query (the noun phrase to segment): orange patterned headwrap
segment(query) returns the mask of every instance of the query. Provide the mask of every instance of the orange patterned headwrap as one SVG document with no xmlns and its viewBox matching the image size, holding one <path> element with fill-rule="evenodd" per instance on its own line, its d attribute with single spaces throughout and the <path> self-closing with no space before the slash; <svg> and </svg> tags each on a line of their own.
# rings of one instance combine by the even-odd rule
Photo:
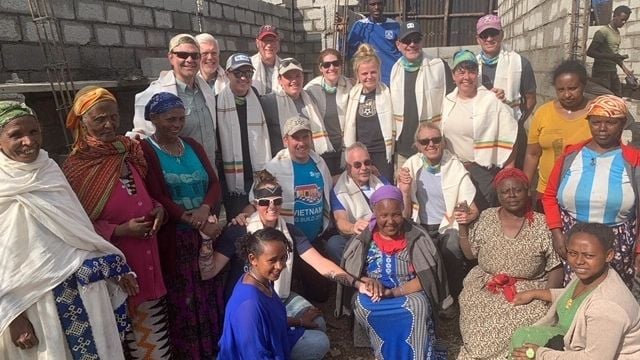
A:
<svg viewBox="0 0 640 360">
<path fill-rule="evenodd" d="M 66 121 L 66 127 L 73 131 L 74 140 L 73 149 L 76 150 L 85 139 L 86 136 L 85 131 L 81 125 L 82 116 L 96 104 L 105 101 L 111 101 L 117 104 L 117 101 L 113 94 L 103 88 L 92 86 L 88 86 L 79 90 L 75 97 L 73 106 L 68 115 Z"/>
<path fill-rule="evenodd" d="M 623 99 L 613 95 L 602 95 L 592 100 L 590 107 L 589 105 L 587 116 L 601 116 L 611 118 L 626 118 L 628 110 L 626 104 Z"/>
</svg>

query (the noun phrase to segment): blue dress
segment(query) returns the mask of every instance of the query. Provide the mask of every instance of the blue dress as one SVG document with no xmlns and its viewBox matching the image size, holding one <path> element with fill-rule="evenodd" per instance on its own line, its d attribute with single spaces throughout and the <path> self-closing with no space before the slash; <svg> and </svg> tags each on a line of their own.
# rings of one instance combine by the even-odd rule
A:
<svg viewBox="0 0 640 360">
<path fill-rule="evenodd" d="M 292 328 L 287 325 L 287 316 L 285 306 L 274 290 L 271 297 L 267 296 L 255 286 L 243 283 L 244 275 L 237 283 L 226 307 L 223 332 L 219 344 L 218 360 L 230 359 L 235 360 L 245 359 L 250 360 L 261 359 L 288 360 L 292 349 L 304 332 L 304 328 L 300 327 Z"/>
</svg>

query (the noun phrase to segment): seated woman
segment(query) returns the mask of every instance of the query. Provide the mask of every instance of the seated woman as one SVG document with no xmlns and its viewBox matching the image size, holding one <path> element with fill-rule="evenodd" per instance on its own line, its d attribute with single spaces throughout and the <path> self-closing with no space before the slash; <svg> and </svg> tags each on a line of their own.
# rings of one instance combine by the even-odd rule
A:
<svg viewBox="0 0 640 360">
<path fill-rule="evenodd" d="M 562 278 L 562 270 L 559 258 L 553 249 L 550 232 L 546 228 L 543 215 L 532 211 L 530 207 L 528 178 L 521 170 L 511 168 L 502 170 L 496 175 L 495 185 L 501 207 L 486 209 L 471 227 L 460 223 L 460 246 L 468 260 L 477 259 L 478 263 L 464 279 L 462 291 L 459 298 L 460 310 L 460 327 L 463 343 L 458 359 L 505 359 L 508 355 L 510 337 L 518 327 L 532 324 L 546 313 L 548 305 L 541 301 L 535 301 L 523 307 L 513 307 L 513 299 L 516 293 L 527 290 L 549 288 L 561 286 Z"/>
<path fill-rule="evenodd" d="M 0 224 L 0 252 L 2 258 L 0 272 L 0 358 L 15 360 L 47 359 L 66 360 L 84 358 L 99 359 L 124 359 L 121 338 L 128 327 L 125 301 L 127 295 L 136 295 L 139 286 L 125 261 L 122 252 L 95 232 L 93 226 L 59 167 L 41 147 L 42 135 L 36 116 L 26 105 L 11 101 L 0 101 Z"/>
<path fill-rule="evenodd" d="M 264 228 L 274 228 L 282 232 L 288 240 L 293 251 L 289 255 L 287 262 L 287 268 L 282 270 L 279 280 L 274 283 L 275 290 L 286 306 L 287 315 L 292 318 L 299 319 L 310 311 L 316 314 L 313 324 L 304 325 L 327 331 L 324 319 L 311 303 L 291 290 L 292 278 L 298 274 L 294 271 L 299 261 L 304 261 L 321 274 L 347 286 L 357 286 L 361 291 L 365 291 L 366 287 L 364 283 L 365 279 L 357 281 L 356 277 L 348 274 L 330 260 L 323 257 L 311 244 L 301 231 L 293 225 L 286 222 L 280 214 L 282 202 L 282 189 L 275 179 L 267 170 L 258 173 L 256 183 L 253 189 L 254 203 L 257 211 L 246 219 L 246 225 L 232 225 L 222 234 L 216 246 L 216 251 L 214 255 L 214 263 L 216 267 L 216 274 L 231 260 L 230 272 L 227 279 L 227 284 L 235 285 L 242 276 L 243 268 L 246 264 L 245 259 L 234 256 L 235 243 L 240 238 L 248 233 L 252 233 Z M 326 349 L 324 342 L 314 343 L 310 340 L 301 340 L 302 344 L 293 351 L 291 355 L 293 359 L 312 358 L 321 358 L 328 350 L 328 337 L 326 343 Z"/>
<path fill-rule="evenodd" d="M 356 297 L 354 311 L 357 321 L 367 329 L 376 359 L 446 359 L 446 354 L 435 348 L 435 330 L 433 314 L 437 314 L 440 308 L 449 306 L 452 302 L 448 292 L 443 264 L 437 249 L 425 231 L 403 218 L 403 196 L 399 189 L 391 185 L 385 185 L 376 190 L 369 199 L 375 214 L 368 228 L 348 242 L 341 262 L 348 273 L 362 275 L 374 279 L 370 294 L 360 294 Z M 351 304 L 351 293 L 339 286 L 336 298 L 336 315 L 343 313 L 343 307 Z"/>
<path fill-rule="evenodd" d="M 168 214 L 168 220 L 158 234 L 161 265 L 167 292 L 169 331 L 173 357 L 181 359 L 209 359 L 215 356 L 221 330 L 224 305 L 222 296 L 223 286 L 221 280 L 203 276 L 200 268 L 199 253 L 207 249 L 203 236 L 214 238 L 220 233 L 219 224 L 209 222 L 211 210 L 218 207 L 220 199 L 220 185 L 202 145 L 191 138 L 178 136 L 185 124 L 185 108 L 181 99 L 173 94 L 162 92 L 152 96 L 145 109 L 145 118 L 155 126 L 155 133 L 140 142 L 149 170 L 146 180 L 147 187 L 151 196 L 163 205 Z"/>
<path fill-rule="evenodd" d="M 138 294 L 128 299 L 129 311 L 133 325 L 132 332 L 127 335 L 127 352 L 134 358 L 165 359 L 171 357 L 167 332 L 166 291 L 162 277 L 156 234 L 163 222 L 164 214 L 163 207 L 150 197 L 144 182 L 147 166 L 139 144 L 126 137 L 117 134 L 119 123 L 118 105 L 114 96 L 105 89 L 97 87 L 85 87 L 76 94 L 74 104 L 67 118 L 67 127 L 73 131 L 75 141 L 71 153 L 64 164 L 63 170 L 98 233 L 123 251 L 132 270 L 136 272 L 140 290 Z"/>
<path fill-rule="evenodd" d="M 304 312 L 300 318 L 288 317 L 286 309 L 274 286 L 287 269 L 288 258 L 292 250 L 290 241 L 284 233 L 272 227 L 266 227 L 252 233 L 250 232 L 240 238 L 236 244 L 239 258 L 248 264 L 248 270 L 237 283 L 225 311 L 225 319 L 218 360 L 231 359 L 288 359 L 292 358 L 321 359 L 328 350 L 329 340 L 324 332 L 312 329 L 318 326 L 312 321 L 319 313 L 318 309 Z M 318 342 L 325 346 L 325 352 L 311 355 L 317 348 Z M 307 353 L 304 357 L 295 357 L 296 352 L 300 355 Z M 305 346 L 315 342 L 316 346 Z"/>
<path fill-rule="evenodd" d="M 520 328 L 513 334 L 512 343 L 513 348 L 512 358 L 519 360 L 532 359 L 638 359 L 640 352 L 640 307 L 618 273 L 609 265 L 614 256 L 613 244 L 615 240 L 614 232 L 606 225 L 594 223 L 578 223 L 568 232 L 567 253 L 567 261 L 574 270 L 575 278 L 563 289 L 530 290 L 517 294 L 514 303 L 518 305 L 527 304 L 537 299 L 553 303 L 545 316 L 532 326 Z"/>
</svg>

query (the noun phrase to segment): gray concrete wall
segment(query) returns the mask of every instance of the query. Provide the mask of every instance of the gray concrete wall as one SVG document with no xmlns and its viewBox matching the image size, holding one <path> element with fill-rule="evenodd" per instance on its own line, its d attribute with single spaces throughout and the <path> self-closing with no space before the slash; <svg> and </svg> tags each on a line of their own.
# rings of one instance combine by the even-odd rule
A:
<svg viewBox="0 0 640 360">
<path fill-rule="evenodd" d="M 222 62 L 233 52 L 241 51 L 255 54 L 255 37 L 261 24 L 275 24 L 279 29 L 283 38 L 281 49 L 282 55 L 297 56 L 311 71 L 316 55 L 324 46 L 323 40 L 328 29 L 326 18 L 333 18 L 333 0 L 298 0 L 294 2 L 296 8 L 291 12 L 291 0 L 278 1 L 242 0 L 203 0 L 202 18 L 197 17 L 196 0 L 48 0 L 53 3 L 54 13 L 59 20 L 65 52 L 74 80 L 114 80 L 132 74 L 141 74 L 140 63 L 143 58 L 166 56 L 168 40 L 177 33 L 198 33 L 200 22 L 204 31 L 213 34 L 220 42 Z M 30 13 L 27 0 L 1 0 L 0 5 L 0 82 L 7 80 L 10 73 L 15 72 L 26 82 L 46 81 L 45 60 Z"/>
</svg>

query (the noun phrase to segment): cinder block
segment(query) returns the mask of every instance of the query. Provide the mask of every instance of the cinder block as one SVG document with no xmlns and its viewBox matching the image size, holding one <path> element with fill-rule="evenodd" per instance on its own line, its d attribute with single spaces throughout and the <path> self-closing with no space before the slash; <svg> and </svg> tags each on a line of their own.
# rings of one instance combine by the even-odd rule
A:
<svg viewBox="0 0 640 360">
<path fill-rule="evenodd" d="M 167 10 L 172 11 L 181 10 L 180 8 L 181 4 L 181 0 L 164 0 L 164 8 Z"/>
<path fill-rule="evenodd" d="M 246 22 L 245 10 L 237 8 L 235 8 L 235 20 L 238 22 Z"/>
<path fill-rule="evenodd" d="M 191 30 L 191 20 L 189 14 L 185 13 L 175 12 L 174 11 L 172 15 L 173 19 L 173 28 L 178 29 L 187 30 Z"/>
<path fill-rule="evenodd" d="M 127 48 L 115 48 L 111 47 L 113 48 L 109 48 L 109 53 L 111 61 L 111 66 L 115 68 L 131 69 L 137 67 L 135 59 L 135 53 L 133 49 Z"/>
<path fill-rule="evenodd" d="M 185 12 L 193 14 L 197 11 L 196 1 L 192 0 L 181 0 L 179 10 Z"/>
<path fill-rule="evenodd" d="M 225 49 L 229 51 L 238 51 L 236 44 L 236 40 L 231 38 L 227 38 L 225 41 Z"/>
<path fill-rule="evenodd" d="M 242 35 L 250 38 L 254 35 L 251 28 L 251 25 L 247 24 L 241 24 L 241 27 Z"/>
<path fill-rule="evenodd" d="M 100 1 L 88 0 L 78 0 L 76 10 L 78 19 L 84 20 L 101 21 L 101 22 L 105 20 L 104 3 Z"/>
<path fill-rule="evenodd" d="M 81 62 L 84 67 L 97 68 L 108 68 L 111 66 L 110 61 L 109 52 L 108 48 L 104 47 L 81 47 L 80 50 Z"/>
<path fill-rule="evenodd" d="M 129 17 L 129 11 L 128 7 L 116 4 L 107 4 L 106 7 L 106 23 L 126 24 L 130 24 Z"/>
<path fill-rule="evenodd" d="M 72 44 L 85 45 L 90 42 L 91 38 L 91 30 L 90 26 L 80 23 L 74 23 L 67 21 L 61 22 L 61 26 L 64 40 L 66 44 Z"/>
<path fill-rule="evenodd" d="M 52 5 L 54 15 L 59 19 L 74 19 L 75 17 L 74 6 L 74 2 L 69 0 L 50 0 Z"/>
<path fill-rule="evenodd" d="M 14 12 L 23 13 L 30 13 L 29 7 L 28 5 L 28 1 L 24 0 L 2 0 L 0 3 L 0 11 Z"/>
<path fill-rule="evenodd" d="M 171 66 L 166 57 L 140 57 L 140 63 L 143 75 L 149 78 L 157 78 L 161 71 L 171 70 Z"/>
<path fill-rule="evenodd" d="M 165 35 L 164 31 L 158 30 L 146 30 L 147 41 L 147 45 L 150 47 L 159 47 L 163 48 L 167 46 L 168 42 L 165 37 Z"/>
<path fill-rule="evenodd" d="M 305 19 L 324 19 L 325 15 L 325 13 L 323 9 L 318 8 L 315 8 L 307 10 L 304 11 L 304 15 Z"/>
<path fill-rule="evenodd" d="M 143 3 L 143 0 L 118 0 L 121 2 L 130 4 L 139 5 Z"/>
<path fill-rule="evenodd" d="M 155 21 L 155 26 L 158 28 L 171 28 L 173 27 L 172 16 L 170 12 L 158 10 L 154 10 L 153 13 L 154 13 Z"/>
<path fill-rule="evenodd" d="M 224 15 L 223 14 L 222 5 L 216 3 L 212 3 L 210 4 L 209 5 L 209 13 L 211 17 L 220 18 Z"/>
<path fill-rule="evenodd" d="M 120 30 L 119 26 L 102 25 L 95 25 L 95 31 L 96 37 L 98 44 L 106 46 L 122 45 Z"/>
<path fill-rule="evenodd" d="M 128 29 L 123 29 L 124 45 L 127 46 L 145 46 L 146 44 L 144 31 L 140 30 Z"/>
<path fill-rule="evenodd" d="M 151 9 L 140 7 L 131 7 L 132 24 L 138 26 L 146 26 L 153 27 L 154 23 L 153 14 Z"/>
<path fill-rule="evenodd" d="M 253 11 L 247 10 L 245 12 L 245 22 L 249 24 L 255 24 L 255 14 Z"/>
<path fill-rule="evenodd" d="M 233 7 L 225 5 L 223 5 L 223 17 L 226 19 L 224 20 L 233 21 L 235 20 L 235 10 Z"/>
<path fill-rule="evenodd" d="M 64 50 L 66 59 L 68 64 L 70 68 L 75 69 L 80 68 L 81 66 L 81 59 L 80 54 L 79 47 L 75 46 L 65 46 Z"/>
<path fill-rule="evenodd" d="M 26 70 L 41 70 L 45 61 L 42 50 L 38 45 L 16 44 L 2 44 L 0 47 L 4 67 L 7 71 Z"/>
<path fill-rule="evenodd" d="M 234 35 L 236 36 L 241 33 L 240 25 L 236 23 L 230 23 L 227 29 L 227 33 L 230 35 Z"/>
<path fill-rule="evenodd" d="M 19 29 L 20 28 L 19 24 L 19 20 L 17 16 L 2 15 L 4 16 L 0 18 L 0 40 L 17 41 L 21 40 L 21 35 Z"/>
</svg>

